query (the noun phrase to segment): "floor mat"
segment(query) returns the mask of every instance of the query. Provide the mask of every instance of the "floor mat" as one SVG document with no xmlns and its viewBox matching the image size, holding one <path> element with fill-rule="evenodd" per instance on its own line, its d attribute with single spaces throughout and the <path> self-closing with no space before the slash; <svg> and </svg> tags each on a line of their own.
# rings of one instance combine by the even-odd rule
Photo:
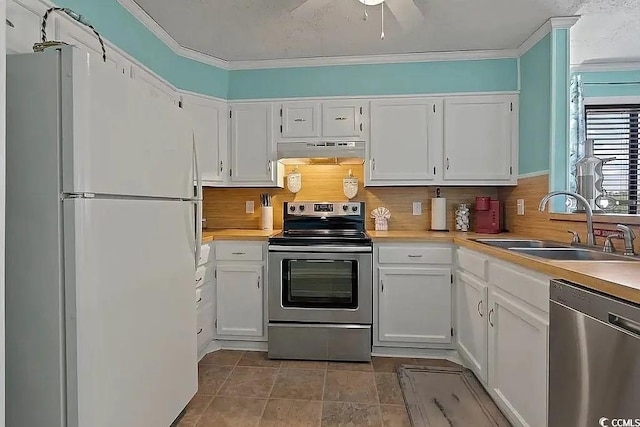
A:
<svg viewBox="0 0 640 427">
<path fill-rule="evenodd" d="M 504 416 L 469 369 L 458 367 L 412 366 L 402 365 L 398 370 L 400 383 L 413 427 L 467 427 L 512 426 Z"/>
</svg>

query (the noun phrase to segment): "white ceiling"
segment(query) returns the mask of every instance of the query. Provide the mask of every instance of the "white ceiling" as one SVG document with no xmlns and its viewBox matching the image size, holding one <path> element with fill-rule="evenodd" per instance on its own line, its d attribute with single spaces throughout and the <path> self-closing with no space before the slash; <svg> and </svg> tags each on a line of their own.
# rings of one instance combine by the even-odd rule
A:
<svg viewBox="0 0 640 427">
<path fill-rule="evenodd" d="M 452 51 L 515 49 L 550 17 L 577 15 L 583 16 L 571 30 L 571 65 L 611 62 L 640 61 L 640 0 L 413 0 L 425 17 L 421 24 L 408 30 L 402 28 L 386 8 L 385 39 L 380 41 L 380 7 L 369 7 L 369 20 L 363 21 L 363 8 L 359 0 L 313 0 L 325 5 L 301 16 L 290 13 L 306 0 L 134 0 L 137 4 L 182 46 L 207 55 L 227 61 L 329 57 Z"/>
<path fill-rule="evenodd" d="M 577 12 L 577 14 L 583 15 L 571 30 L 571 65 L 619 62 L 640 61 L 640 0 L 586 0 Z"/>
<path fill-rule="evenodd" d="M 403 30 L 388 9 L 385 9 L 385 39 L 380 41 L 380 6 L 369 8 L 369 20 L 363 21 L 363 6 L 356 0 L 330 0 L 326 5 L 303 17 L 293 17 L 290 12 L 304 2 L 301 0 L 134 0 L 181 45 L 226 61 L 299 58 L 471 50 L 515 49 L 550 17 L 574 15 L 585 1 L 608 2 L 616 0 L 414 0 L 426 18 L 420 25 L 408 30 Z M 640 0 L 625 0 L 630 3 Z"/>
</svg>

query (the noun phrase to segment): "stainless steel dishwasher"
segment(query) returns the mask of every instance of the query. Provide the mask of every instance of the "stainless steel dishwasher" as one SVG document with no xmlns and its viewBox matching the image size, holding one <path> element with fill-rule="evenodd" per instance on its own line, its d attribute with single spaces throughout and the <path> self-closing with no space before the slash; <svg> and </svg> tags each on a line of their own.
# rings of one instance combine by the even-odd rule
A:
<svg viewBox="0 0 640 427">
<path fill-rule="evenodd" d="M 552 280 L 550 288 L 549 381 L 549 427 L 640 426 L 640 306 L 603 295 L 567 281 Z"/>
</svg>

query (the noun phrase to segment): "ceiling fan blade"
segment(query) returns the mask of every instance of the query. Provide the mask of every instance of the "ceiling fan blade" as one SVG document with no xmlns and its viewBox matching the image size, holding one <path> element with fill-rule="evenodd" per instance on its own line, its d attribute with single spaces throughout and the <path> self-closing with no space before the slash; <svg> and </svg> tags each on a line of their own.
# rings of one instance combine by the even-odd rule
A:
<svg viewBox="0 0 640 427">
<path fill-rule="evenodd" d="M 306 1 L 291 11 L 291 15 L 295 17 L 303 18 L 312 16 L 315 10 L 321 8 L 331 2 L 333 0 L 306 0 Z"/>
<path fill-rule="evenodd" d="M 415 4 L 413 0 L 385 0 L 385 3 L 396 19 L 404 29 L 409 29 L 421 23 L 425 19 L 421 11 Z"/>
</svg>

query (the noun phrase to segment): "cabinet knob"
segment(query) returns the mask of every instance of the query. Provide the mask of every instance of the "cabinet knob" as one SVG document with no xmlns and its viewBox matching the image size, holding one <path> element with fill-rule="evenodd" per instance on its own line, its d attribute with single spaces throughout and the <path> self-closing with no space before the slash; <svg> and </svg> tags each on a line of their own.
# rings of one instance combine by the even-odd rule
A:
<svg viewBox="0 0 640 427">
<path fill-rule="evenodd" d="M 199 335 L 203 330 L 204 329 L 200 328 L 197 333 Z"/>
<path fill-rule="evenodd" d="M 260 276 L 258 276 L 257 281 L 257 289 L 260 289 L 260 278 L 261 280 Z"/>
<path fill-rule="evenodd" d="M 297 118 L 293 120 L 296 122 L 304 122 L 307 120 L 303 118 Z"/>
<path fill-rule="evenodd" d="M 450 160 L 447 156 L 446 161 L 446 169 L 449 170 L 450 166 Z"/>
</svg>

